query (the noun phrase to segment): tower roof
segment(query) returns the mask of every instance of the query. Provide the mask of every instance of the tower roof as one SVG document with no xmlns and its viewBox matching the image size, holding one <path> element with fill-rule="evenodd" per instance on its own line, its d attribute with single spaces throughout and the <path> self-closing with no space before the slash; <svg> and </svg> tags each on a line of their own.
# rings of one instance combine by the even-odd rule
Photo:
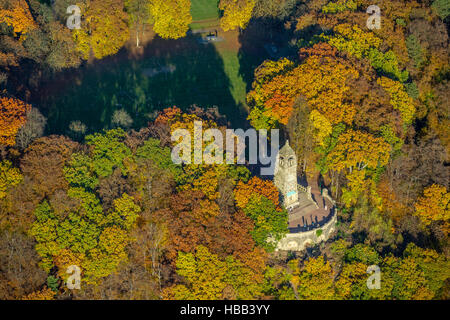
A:
<svg viewBox="0 0 450 320">
<path fill-rule="evenodd" d="M 290 146 L 289 144 L 289 140 L 287 140 L 285 145 L 279 150 L 279 155 L 284 157 L 288 156 L 293 155 L 295 156 L 295 152 L 293 150 Z"/>
</svg>

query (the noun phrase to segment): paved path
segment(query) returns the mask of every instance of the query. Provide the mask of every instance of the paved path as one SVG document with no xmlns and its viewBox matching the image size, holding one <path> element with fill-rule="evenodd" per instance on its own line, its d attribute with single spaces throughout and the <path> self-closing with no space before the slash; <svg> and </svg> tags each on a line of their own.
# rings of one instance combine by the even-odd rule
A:
<svg viewBox="0 0 450 320">
<path fill-rule="evenodd" d="M 329 200 L 322 197 L 320 189 L 317 183 L 313 183 L 318 181 L 318 175 L 312 179 L 310 186 L 311 186 L 311 192 L 313 200 L 316 202 L 319 208 L 315 206 L 314 202 L 308 199 L 306 192 L 299 192 L 299 201 L 300 205 L 289 212 L 289 228 L 304 227 L 311 226 L 316 223 L 320 223 L 329 216 L 332 212 L 333 204 Z"/>
<path fill-rule="evenodd" d="M 300 226 L 303 227 L 310 226 L 315 223 L 319 223 L 329 216 L 333 205 L 329 200 L 325 199 L 319 194 L 313 194 L 313 195 L 319 206 L 318 210 L 312 201 L 308 200 L 303 200 L 308 198 L 304 192 L 299 194 L 300 201 L 300 205 L 289 212 L 289 227 L 292 228 Z M 325 211 L 325 204 L 327 208 Z"/>
</svg>

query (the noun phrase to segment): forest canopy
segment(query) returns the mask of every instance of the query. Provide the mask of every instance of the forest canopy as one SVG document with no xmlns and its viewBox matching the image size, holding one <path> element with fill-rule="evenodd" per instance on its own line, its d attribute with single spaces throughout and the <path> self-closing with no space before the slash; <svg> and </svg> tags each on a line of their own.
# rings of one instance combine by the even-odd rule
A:
<svg viewBox="0 0 450 320">
<path fill-rule="evenodd" d="M 81 28 L 67 28 L 69 1 L 0 0 L 0 299 L 256 299 L 303 300 L 322 299 L 435 300 L 449 298 L 450 273 L 449 96 L 449 2 L 444 0 L 425 1 L 331 0 L 221 0 L 207 6 L 196 0 L 78 0 Z M 289 233 L 290 210 L 283 206 L 283 195 L 271 177 L 260 176 L 251 164 L 175 164 L 171 157 L 174 130 L 185 129 L 194 134 L 194 121 L 202 121 L 203 129 L 232 130 L 234 115 L 246 129 L 279 129 L 284 143 L 288 140 L 297 158 L 298 180 L 321 192 L 326 188 L 337 212 L 335 230 L 325 242 L 308 245 L 304 251 L 278 251 L 277 243 Z M 99 96 L 90 98 L 79 109 L 67 111 L 65 102 L 90 87 Z M 383 273 L 381 288 L 374 290 L 367 287 L 368 269 L 376 265 Z M 367 7 L 374 5 L 381 10 L 381 28 L 369 28 Z M 79 266 L 81 289 L 73 290 L 67 286 L 70 266 Z M 94 109 L 105 126 L 101 130 L 82 119 Z M 64 120 L 59 131 L 48 125 L 51 116 Z M 58 94 L 63 97 L 55 108 L 46 102 Z M 181 95 L 189 107 L 170 103 Z"/>
</svg>

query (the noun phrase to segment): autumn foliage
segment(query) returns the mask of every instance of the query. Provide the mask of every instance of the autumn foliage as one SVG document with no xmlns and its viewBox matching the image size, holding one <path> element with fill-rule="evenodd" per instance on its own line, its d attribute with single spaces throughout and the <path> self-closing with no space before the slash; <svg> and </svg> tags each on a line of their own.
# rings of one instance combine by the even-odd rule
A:
<svg viewBox="0 0 450 320">
<path fill-rule="evenodd" d="M 23 297 L 22 300 L 53 300 L 55 296 L 55 292 L 49 288 L 45 288 L 41 290 L 34 292 Z"/>
<path fill-rule="evenodd" d="M 154 0 L 150 2 L 150 9 L 154 22 L 153 29 L 158 35 L 165 39 L 177 39 L 186 35 L 189 28 L 189 25 L 192 21 L 192 17 L 190 11 L 191 0 Z"/>
<path fill-rule="evenodd" d="M 257 177 L 253 177 L 246 183 L 239 181 L 235 190 L 235 199 L 236 203 L 239 208 L 245 208 L 252 194 L 257 194 L 262 195 L 273 202 L 275 206 L 279 206 L 279 194 L 278 190 L 271 180 L 263 180 Z"/>
<path fill-rule="evenodd" d="M 71 100 L 81 81 L 93 80 L 123 57 L 115 56 L 100 63 L 94 60 L 116 55 L 129 41 L 129 30 L 166 39 L 181 39 L 192 25 L 191 0 L 91 0 L 75 3 L 82 8 L 81 29 L 68 29 L 65 24 L 67 1 L 4 0 L 0 9 L 0 289 L 0 299 L 48 300 L 53 299 L 319 299 L 404 300 L 449 299 L 450 268 L 448 236 L 450 232 L 448 164 L 450 151 L 449 132 L 448 1 L 308 0 L 210 0 L 227 41 L 203 46 L 215 57 L 234 36 L 238 46 L 231 46 L 238 66 L 231 65 L 227 54 L 214 63 L 204 63 L 209 55 L 198 55 L 197 36 L 179 40 L 156 40 L 143 50 L 144 56 L 166 63 L 174 59 L 180 72 L 153 79 L 169 86 L 165 101 L 178 100 L 177 90 L 185 88 L 171 79 L 188 70 L 187 80 L 202 85 L 204 73 L 226 72 L 224 94 L 231 99 L 220 99 L 212 109 L 194 92 L 188 92 L 182 109 L 168 105 L 145 128 L 93 130 L 92 122 L 86 121 L 88 134 L 71 141 L 63 121 L 55 128 L 53 120 L 86 116 L 79 113 L 63 114 L 57 105 L 47 109 L 45 88 L 54 70 L 77 67 L 85 58 L 87 70 L 69 70 L 76 81 L 64 95 Z M 172 135 L 176 129 L 185 129 L 193 136 L 195 121 L 201 121 L 203 129 L 216 128 L 223 133 L 235 119 L 221 116 L 218 110 L 237 115 L 237 111 L 248 112 L 247 124 L 256 129 L 279 129 L 296 154 L 298 178 L 308 183 L 315 201 L 327 190 L 338 222 L 330 234 L 315 224 L 308 234 L 329 239 L 299 252 L 276 251 L 278 242 L 290 232 L 289 219 L 303 209 L 321 210 L 306 205 L 306 194 L 300 194 L 299 211 L 283 209 L 273 179 L 263 179 L 250 172 L 258 167 L 230 164 L 176 164 L 171 159 Z M 110 81 L 119 90 L 98 93 L 111 108 L 101 110 L 108 119 L 116 104 L 140 96 L 144 87 L 129 91 L 121 85 L 123 78 L 98 83 L 99 90 L 106 90 Z M 152 99 L 139 100 L 123 107 L 151 120 L 162 102 Z M 375 3 L 382 9 L 382 29 L 367 29 L 367 7 Z M 81 268 L 81 290 L 69 290 L 65 284 L 71 264 Z M 369 266 L 379 266 L 382 273 L 380 289 L 372 290 L 367 285 Z M 161 57 L 160 45 L 173 47 L 174 53 Z M 43 136 L 45 123 L 38 111 L 49 116 L 48 136 Z M 126 77 L 141 77 L 133 62 Z M 234 101 L 238 94 L 247 92 L 246 105 Z M 266 48 L 272 39 L 278 50 Z M 236 83 L 231 71 L 244 80 Z M 25 101 L 33 101 L 33 111 Z M 184 59 L 177 59 L 180 49 Z"/>
<path fill-rule="evenodd" d="M 15 144 L 15 138 L 18 131 L 26 122 L 26 114 L 32 107 L 28 104 L 27 104 L 20 100 L 12 98 L 2 97 L 0 100 L 0 144 L 4 145 L 11 146 Z"/>
<path fill-rule="evenodd" d="M 0 23 L 5 23 L 13 28 L 15 34 L 20 35 L 24 35 L 31 30 L 35 29 L 38 27 L 31 14 L 27 1 L 23 0 L 11 0 L 8 2 L 9 6 L 0 8 Z"/>
<path fill-rule="evenodd" d="M 435 221 L 440 221 L 444 223 L 446 232 L 449 233 L 450 231 L 450 193 L 448 192 L 446 187 L 434 184 L 433 185 L 425 189 L 422 197 L 419 197 L 415 205 L 415 214 L 420 218 L 424 225 L 428 225 Z"/>
<path fill-rule="evenodd" d="M 224 13 L 221 19 L 221 26 L 224 31 L 233 30 L 237 28 L 244 29 L 247 25 L 252 15 L 252 12 L 255 6 L 255 0 L 220 0 L 219 7 Z"/>
<path fill-rule="evenodd" d="M 127 20 L 128 16 L 124 9 L 124 4 L 122 0 L 108 0 L 104 1 L 92 1 L 82 8 L 85 24 L 82 28 L 73 30 L 73 37 L 79 51 L 84 59 L 88 59 L 92 50 L 94 56 L 98 59 L 117 53 L 129 38 L 129 32 Z"/>
</svg>

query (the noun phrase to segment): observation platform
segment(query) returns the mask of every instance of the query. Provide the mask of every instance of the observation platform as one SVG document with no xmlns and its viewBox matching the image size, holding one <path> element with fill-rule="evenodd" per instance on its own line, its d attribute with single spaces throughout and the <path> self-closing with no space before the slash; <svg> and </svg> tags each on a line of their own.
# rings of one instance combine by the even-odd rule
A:
<svg viewBox="0 0 450 320">
<path fill-rule="evenodd" d="M 306 188 L 298 184 L 299 204 L 292 208 L 288 209 L 289 217 L 289 229 L 291 233 L 303 232 L 312 230 L 320 227 L 326 223 L 331 219 L 335 212 L 334 204 L 329 196 L 323 196 L 318 188 Z M 328 195 L 328 190 L 324 189 L 324 192 Z"/>
</svg>

